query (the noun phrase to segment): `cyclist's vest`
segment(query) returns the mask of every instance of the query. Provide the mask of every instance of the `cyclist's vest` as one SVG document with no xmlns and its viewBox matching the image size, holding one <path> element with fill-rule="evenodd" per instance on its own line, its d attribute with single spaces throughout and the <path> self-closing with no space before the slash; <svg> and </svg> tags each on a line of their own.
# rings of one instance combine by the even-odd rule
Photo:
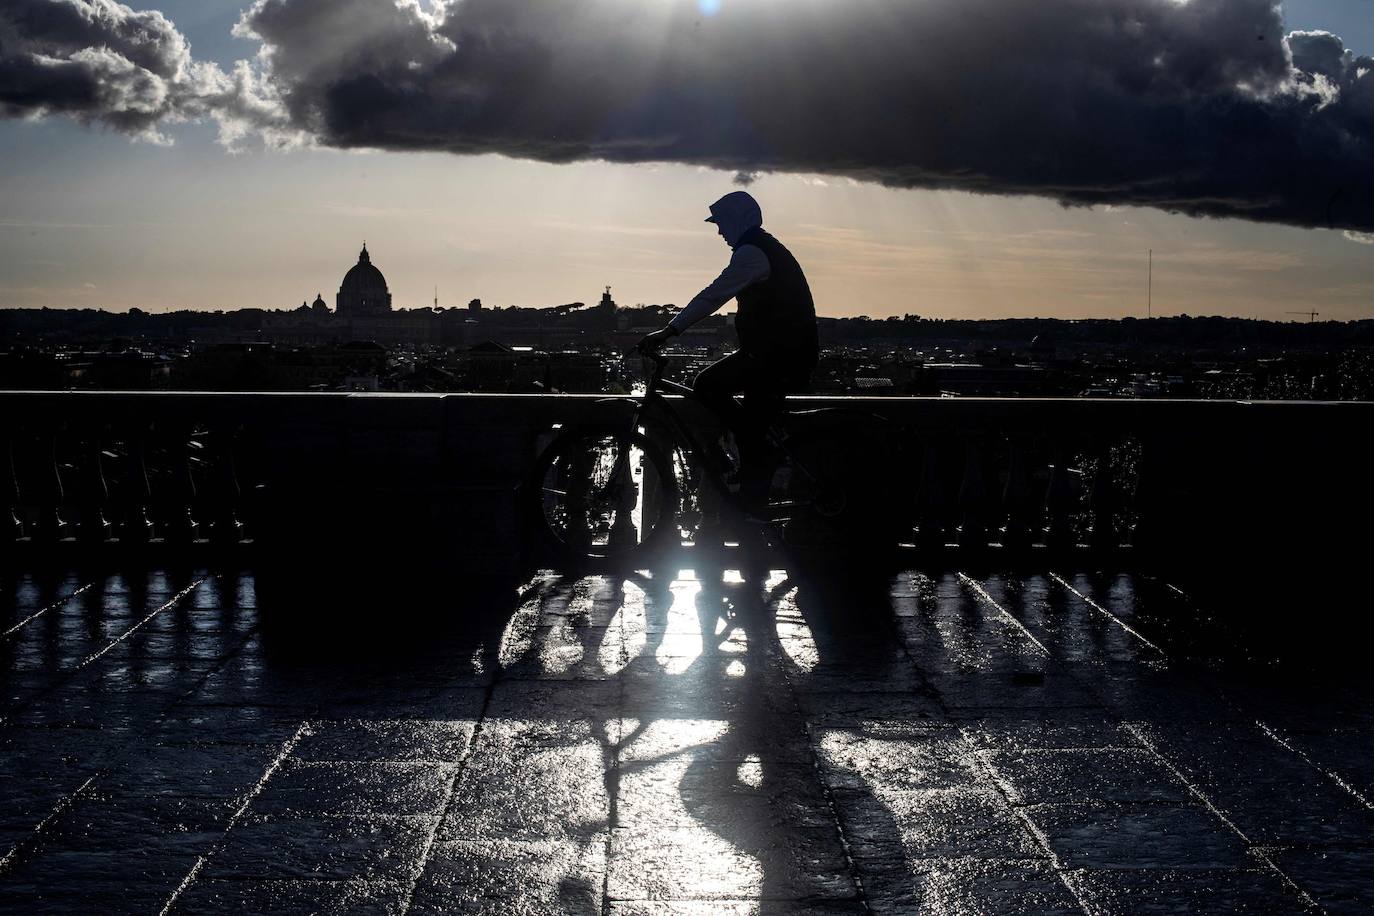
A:
<svg viewBox="0 0 1374 916">
<path fill-rule="evenodd" d="M 761 228 L 756 227 L 747 231 L 735 245 L 753 245 L 763 251 L 769 261 L 770 275 L 766 281 L 754 284 L 737 295 L 736 329 L 742 350 L 758 356 L 782 359 L 808 371 L 815 365 L 818 355 L 818 337 L 814 304 L 808 284 L 800 265 L 782 243 Z"/>
</svg>

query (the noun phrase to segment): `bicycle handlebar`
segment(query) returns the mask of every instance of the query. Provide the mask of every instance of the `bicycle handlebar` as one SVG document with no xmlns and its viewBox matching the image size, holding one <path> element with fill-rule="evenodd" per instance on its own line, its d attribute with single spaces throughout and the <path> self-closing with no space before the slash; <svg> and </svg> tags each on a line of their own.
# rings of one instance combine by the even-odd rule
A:
<svg viewBox="0 0 1374 916">
<path fill-rule="evenodd" d="M 655 349 L 648 349 L 637 346 L 626 352 L 626 356 L 639 355 L 645 362 L 652 363 L 652 371 L 646 372 L 647 390 L 654 391 L 663 374 L 669 358 L 660 351 Z"/>
</svg>

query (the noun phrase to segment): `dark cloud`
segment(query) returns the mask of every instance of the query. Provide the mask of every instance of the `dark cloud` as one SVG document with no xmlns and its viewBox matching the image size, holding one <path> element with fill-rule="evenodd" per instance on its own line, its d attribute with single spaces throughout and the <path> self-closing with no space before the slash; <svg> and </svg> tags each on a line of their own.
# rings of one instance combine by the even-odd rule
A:
<svg viewBox="0 0 1374 916">
<path fill-rule="evenodd" d="M 0 6 L 0 117 L 27 118 L 61 114 L 88 124 L 102 124 L 145 139 L 163 141 L 159 128 L 165 123 L 208 117 L 218 118 L 224 140 L 231 143 L 251 131 L 275 143 L 288 142 L 295 134 L 272 87 L 262 81 L 260 73 L 244 62 L 227 75 L 215 64 L 194 61 L 187 40 L 161 12 L 135 10 L 114 0 L 5 0 Z"/>
<path fill-rule="evenodd" d="M 215 112 L 229 140 L 256 131 L 334 146 L 501 154 L 547 161 L 684 162 L 748 176 L 770 171 L 818 172 L 891 185 L 1047 196 L 1069 204 L 1137 204 L 1181 212 L 1370 231 L 1374 226 L 1374 65 L 1325 32 L 1284 33 L 1274 0 L 748 0 L 722 0 L 716 15 L 704 15 L 697 0 L 458 0 L 421 5 L 415 0 L 257 0 L 245 13 L 238 34 L 259 39 L 263 50 L 255 66 L 213 79 L 181 109 Z M 74 77 L 48 70 L 20 85 L 17 111 L 36 111 L 43 90 L 63 99 L 46 110 L 91 111 L 95 63 L 79 60 L 74 36 L 55 57 L 79 70 Z M 139 71 L 125 77 L 118 98 L 143 94 L 135 75 L 168 80 L 156 54 L 146 59 L 108 43 L 103 46 Z M 20 0 L 19 7 L 117 7 L 88 0 Z M 12 25 L 34 47 L 58 43 L 52 32 Z M 0 31 L 0 65 L 16 59 Z"/>
<path fill-rule="evenodd" d="M 1188 213 L 1360 229 L 1374 228 L 1372 68 L 1326 33 L 1285 34 L 1272 0 L 1057 0 L 1048 4 L 1005 0 L 725 0 L 716 16 L 702 16 L 695 0 L 471 0 L 439 6 L 433 16 L 404 0 L 257 0 L 240 27 L 263 40 L 273 81 L 295 124 L 329 145 L 501 154 L 558 162 L 581 159 L 694 162 L 746 175 L 772 170 L 830 173 L 896 186 L 1044 195 L 1072 204 L 1140 204 Z"/>
<path fill-rule="evenodd" d="M 193 63 L 187 41 L 159 11 L 135 11 L 111 0 L 6 0 L 0 8 L 0 116 L 15 117 L 63 113 L 86 122 L 100 121 L 126 132 L 153 136 L 160 122 L 179 115 L 183 102 L 205 71 Z"/>
</svg>

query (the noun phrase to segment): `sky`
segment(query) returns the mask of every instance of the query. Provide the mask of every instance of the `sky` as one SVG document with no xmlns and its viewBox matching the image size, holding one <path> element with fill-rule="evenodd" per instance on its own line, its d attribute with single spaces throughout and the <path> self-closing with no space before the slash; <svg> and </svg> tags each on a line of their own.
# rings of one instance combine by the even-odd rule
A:
<svg viewBox="0 0 1374 916">
<path fill-rule="evenodd" d="M 821 315 L 1144 317 L 1153 249 L 1153 315 L 1216 314 L 1291 320 L 1312 309 L 1331 319 L 1374 318 L 1374 67 L 1374 0 L 1292 0 L 1273 12 L 1267 0 L 1061 0 L 1043 5 L 1001 0 L 466 0 L 454 5 L 377 0 L 155 0 L 151 19 L 110 0 L 6 0 L 0 28 L 0 307 L 291 308 L 321 292 L 329 303 L 364 241 L 400 306 L 484 304 L 534 306 L 596 300 L 607 284 L 619 303 L 684 303 L 719 271 L 729 254 L 704 218 L 707 203 L 747 182 L 772 230 L 805 266 Z"/>
</svg>

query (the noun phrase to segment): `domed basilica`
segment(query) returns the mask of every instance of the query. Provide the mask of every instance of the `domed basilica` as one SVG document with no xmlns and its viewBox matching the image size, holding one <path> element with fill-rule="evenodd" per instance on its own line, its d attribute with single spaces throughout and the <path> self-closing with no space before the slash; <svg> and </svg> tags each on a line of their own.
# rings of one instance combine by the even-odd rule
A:
<svg viewBox="0 0 1374 916">
<path fill-rule="evenodd" d="M 336 315 L 345 318 L 370 317 L 392 313 L 392 299 L 383 274 L 371 262 L 365 242 L 357 263 L 351 267 L 345 275 L 336 298 Z"/>
</svg>

